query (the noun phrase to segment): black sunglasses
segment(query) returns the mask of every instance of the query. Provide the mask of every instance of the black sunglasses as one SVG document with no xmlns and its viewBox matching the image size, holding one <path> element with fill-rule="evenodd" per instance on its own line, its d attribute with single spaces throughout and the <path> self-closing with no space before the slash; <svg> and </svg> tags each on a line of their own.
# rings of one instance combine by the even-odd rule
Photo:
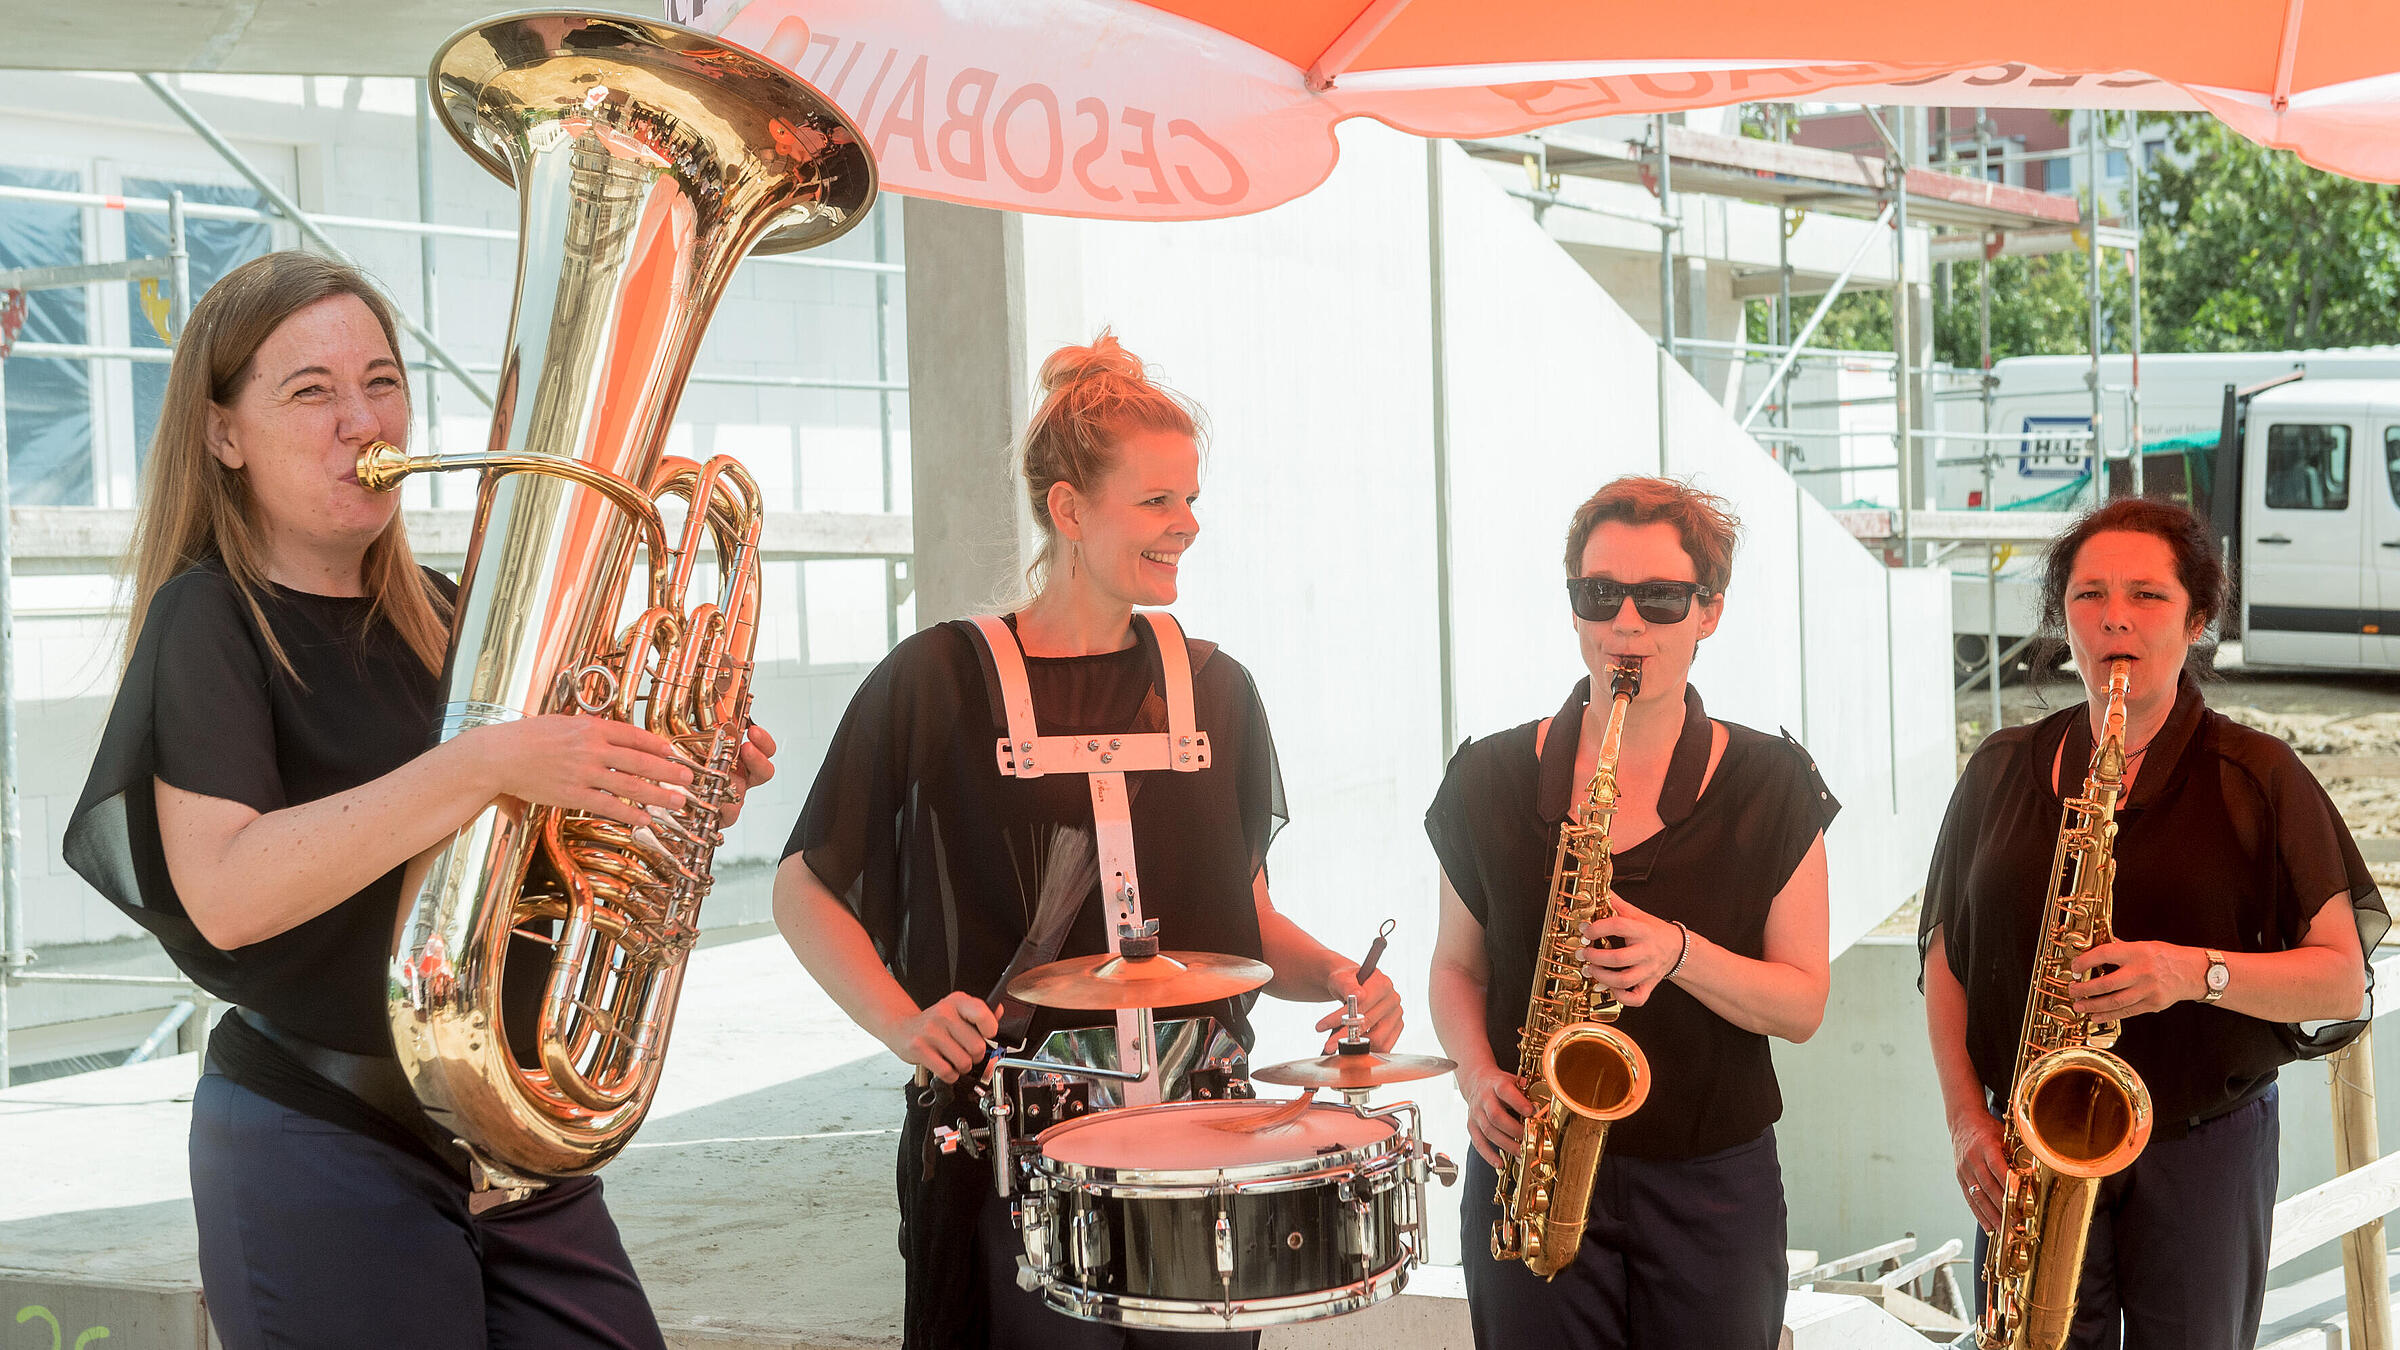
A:
<svg viewBox="0 0 2400 1350">
<path fill-rule="evenodd" d="M 1574 615 L 1588 622 L 1606 622 L 1615 618 L 1628 598 L 1632 599 L 1637 615 L 1645 622 L 1661 625 L 1678 624 L 1686 618 L 1695 598 L 1705 603 L 1717 594 L 1696 582 L 1663 580 L 1628 583 L 1602 577 L 1569 577 L 1566 584 Z"/>
</svg>

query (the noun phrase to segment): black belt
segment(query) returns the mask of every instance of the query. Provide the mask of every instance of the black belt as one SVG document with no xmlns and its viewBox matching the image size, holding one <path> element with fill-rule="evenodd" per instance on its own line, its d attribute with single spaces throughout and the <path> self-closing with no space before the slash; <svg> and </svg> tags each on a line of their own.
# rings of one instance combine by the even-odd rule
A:
<svg viewBox="0 0 2400 1350">
<path fill-rule="evenodd" d="M 423 1144 L 461 1177 L 471 1181 L 475 1172 L 469 1155 L 459 1141 L 428 1117 L 396 1059 L 355 1054 L 325 1046 L 283 1028 L 254 1009 L 242 1007 L 232 1011 L 248 1025 L 311 1072 L 342 1089 Z"/>
</svg>

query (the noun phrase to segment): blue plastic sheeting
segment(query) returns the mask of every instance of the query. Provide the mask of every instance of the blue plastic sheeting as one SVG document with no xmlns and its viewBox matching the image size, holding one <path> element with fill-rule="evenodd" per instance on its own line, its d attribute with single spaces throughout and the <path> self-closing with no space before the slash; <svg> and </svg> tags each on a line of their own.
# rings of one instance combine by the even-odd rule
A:
<svg viewBox="0 0 2400 1350">
<path fill-rule="evenodd" d="M 95 505 L 92 388 L 88 361 L 12 358 L 5 362 L 5 417 L 11 502 L 20 505 Z M 0 270 L 84 263 L 84 214 L 80 208 L 20 202 L 0 202 Z M 19 342 L 82 343 L 88 341 L 87 289 L 75 287 L 37 291 L 30 294 L 28 319 Z M 0 165 L 0 184 L 71 191 L 82 187 L 75 171 L 28 169 Z"/>
<path fill-rule="evenodd" d="M 194 297 L 201 296 L 236 265 L 273 249 L 272 227 L 266 222 L 186 218 L 186 238 Z M 167 382 L 169 366 L 139 362 L 132 366 L 133 421 L 137 465 L 145 465 Z M 232 205 L 264 209 L 267 204 L 254 189 L 135 178 L 127 178 L 122 189 L 125 196 L 164 199 L 179 188 L 188 204 Z M 163 214 L 127 213 L 125 232 L 127 257 L 165 257 L 169 250 L 167 217 Z M 165 348 L 168 344 L 143 310 L 138 286 L 125 286 L 128 329 L 133 347 Z"/>
</svg>

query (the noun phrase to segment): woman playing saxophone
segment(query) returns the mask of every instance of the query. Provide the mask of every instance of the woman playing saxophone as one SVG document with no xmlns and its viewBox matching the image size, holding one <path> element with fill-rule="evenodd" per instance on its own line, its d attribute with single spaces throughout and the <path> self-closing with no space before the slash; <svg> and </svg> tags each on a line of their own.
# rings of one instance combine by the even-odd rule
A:
<svg viewBox="0 0 2400 1350">
<path fill-rule="evenodd" d="M 1558 714 L 1461 746 L 1426 817 L 1443 875 L 1442 915 L 1429 991 L 1436 1028 L 1457 1069 L 1476 1155 L 1463 1191 L 1461 1240 L 1476 1344 L 1764 1350 L 1778 1340 L 1785 1290 L 1785 1217 L 1773 1126 L 1781 1111 L 1767 1037 L 1806 1040 L 1820 1023 L 1827 993 L 1827 901 L 1823 830 L 1838 808 L 1796 744 L 1709 717 L 1686 679 L 1698 647 L 1721 620 L 1738 527 L 1717 499 L 1669 479 L 1619 478 L 1574 512 L 1564 558 L 1574 630 L 1587 672 Z M 1606 827 L 1605 859 L 1608 914 L 1573 935 L 1591 943 L 1570 958 L 1624 1008 L 1614 1025 L 1648 1060 L 1648 1098 L 1607 1128 L 1574 1256 L 1547 1281 L 1524 1261 L 1493 1254 L 1496 1178 L 1528 1131 L 1521 1033 L 1545 949 L 1545 915 L 1560 865 L 1562 824 Z M 1612 794 L 1591 800 L 1614 710 L 1622 715 Z M 1622 703 L 1610 696 L 1620 667 L 1639 663 L 1638 691 Z M 1568 1204 L 1575 1187 L 1561 1172 L 1551 1203 Z"/>
<path fill-rule="evenodd" d="M 2382 900 L 2332 804 L 2286 744 L 2209 711 L 2189 667 L 2226 590 L 2214 543 L 2190 511 L 2162 502 L 2126 498 L 2087 516 L 2051 545 L 2044 568 L 2043 625 L 2071 651 L 2087 698 L 2035 724 L 1996 731 L 1963 770 L 1935 851 L 1920 926 L 1928 1023 L 1963 1193 L 1990 1246 L 2013 1178 L 2022 1192 L 2029 1170 L 2009 1154 L 2001 1121 L 2021 1056 L 2044 1026 L 2071 1044 L 2118 1023 L 2112 1053 L 2137 1076 L 2151 1106 L 2150 1137 L 2131 1162 L 2099 1179 L 2087 1207 L 2024 1244 L 2062 1295 L 2043 1304 L 2072 1316 L 2026 1316 L 2005 1297 L 1985 1330 L 2001 1344 L 2151 1347 L 2250 1344 L 2260 1322 L 2277 1168 L 2276 1066 L 2297 1056 L 2335 1050 L 2357 1035 L 2357 1021 L 2304 1032 L 2298 1022 L 2360 1017 L 2368 949 L 2388 924 Z M 2062 1011 L 2028 1021 L 2035 954 L 2060 946 L 2043 932 L 2045 885 L 2107 897 L 2107 922 L 2094 945 L 2070 954 Z M 2053 860 L 2113 815 L 2113 832 L 2102 840 L 2114 880 L 2095 888 Z M 2109 675 L 2122 668 L 2121 729 L 2111 736 Z M 2022 1209 L 2007 1220 L 2009 1233 L 2025 1232 Z"/>
</svg>

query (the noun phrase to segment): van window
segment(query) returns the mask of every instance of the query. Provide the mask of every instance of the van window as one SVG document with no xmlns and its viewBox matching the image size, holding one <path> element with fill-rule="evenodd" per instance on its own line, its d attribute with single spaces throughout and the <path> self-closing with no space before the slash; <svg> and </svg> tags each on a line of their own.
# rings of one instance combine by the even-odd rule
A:
<svg viewBox="0 0 2400 1350">
<path fill-rule="evenodd" d="M 2265 504 L 2269 509 L 2346 510 L 2348 505 L 2348 459 L 2350 428 L 2340 424 L 2288 424 L 2275 424 L 2268 428 L 2265 491 Z"/>
</svg>

